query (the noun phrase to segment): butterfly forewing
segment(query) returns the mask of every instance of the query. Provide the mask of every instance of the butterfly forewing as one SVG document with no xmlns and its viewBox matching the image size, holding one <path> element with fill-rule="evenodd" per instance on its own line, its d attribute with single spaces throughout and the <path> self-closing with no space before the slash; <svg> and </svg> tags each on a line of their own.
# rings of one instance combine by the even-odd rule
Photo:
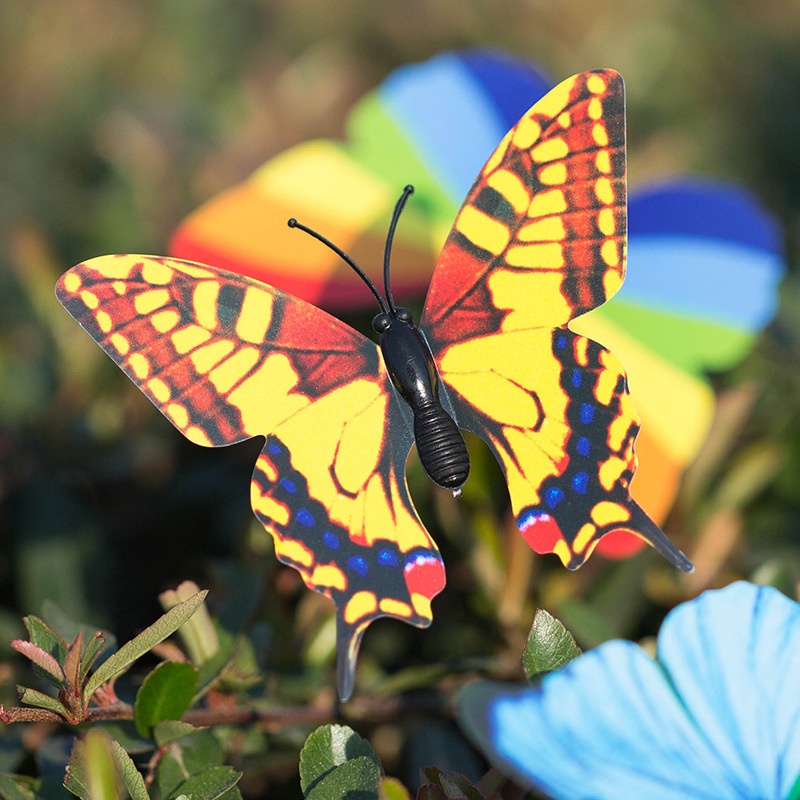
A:
<svg viewBox="0 0 800 800">
<path fill-rule="evenodd" d="M 505 470 L 516 520 L 525 539 L 539 552 L 555 552 L 570 569 L 583 563 L 601 537 L 612 530 L 628 529 L 646 539 L 682 569 L 690 564 L 630 498 L 629 485 L 635 471 L 634 442 L 639 426 L 622 367 L 610 352 L 564 327 L 570 320 L 598 306 L 615 293 L 624 279 L 626 233 L 624 95 L 622 80 L 616 72 L 605 70 L 579 74 L 559 85 L 535 105 L 506 136 L 478 176 L 460 211 L 437 264 L 421 323 L 434 354 L 459 425 L 485 438 Z"/>
<path fill-rule="evenodd" d="M 253 511 L 274 539 L 277 558 L 299 571 L 308 587 L 332 597 L 337 607 L 341 694 L 349 696 L 357 648 L 366 625 L 379 616 L 393 616 L 423 627 L 431 622 L 430 600 L 444 587 L 444 571 L 437 548 L 422 525 L 408 495 L 404 465 L 413 440 L 404 412 L 389 382 L 377 346 L 345 324 L 309 304 L 253 280 L 188 262 L 147 256 L 108 256 L 77 265 L 60 279 L 56 292 L 63 305 L 176 427 L 192 441 L 208 446 L 226 445 L 259 435 L 268 437 L 253 474 L 251 496 Z"/>
</svg>

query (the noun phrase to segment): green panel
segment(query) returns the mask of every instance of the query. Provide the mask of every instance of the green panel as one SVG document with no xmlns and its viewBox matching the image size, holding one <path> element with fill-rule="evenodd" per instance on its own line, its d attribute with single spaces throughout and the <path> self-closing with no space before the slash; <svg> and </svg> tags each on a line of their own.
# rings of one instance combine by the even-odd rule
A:
<svg viewBox="0 0 800 800">
<path fill-rule="evenodd" d="M 370 93 L 351 112 L 348 122 L 349 143 L 346 148 L 356 160 L 368 169 L 398 187 L 398 195 L 403 186 L 410 183 L 415 186 L 415 195 L 410 199 L 402 224 L 407 225 L 406 214 L 415 216 L 421 211 L 428 222 L 438 228 L 452 223 L 462 198 L 453 199 L 445 190 L 431 170 L 419 157 L 401 130 L 382 107 L 376 93 Z M 415 221 L 415 226 L 420 223 L 418 217 Z"/>
<path fill-rule="evenodd" d="M 737 363 L 748 351 L 754 338 L 752 333 L 713 323 L 658 311 L 645 306 L 636 306 L 613 299 L 596 312 L 615 324 L 634 339 L 650 349 L 681 370 L 700 376 L 707 370 L 725 370 Z"/>
</svg>

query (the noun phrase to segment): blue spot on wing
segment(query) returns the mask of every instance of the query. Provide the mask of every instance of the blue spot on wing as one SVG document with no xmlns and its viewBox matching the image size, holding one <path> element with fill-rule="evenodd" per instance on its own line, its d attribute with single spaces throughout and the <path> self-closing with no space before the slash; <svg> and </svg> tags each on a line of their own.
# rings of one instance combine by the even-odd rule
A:
<svg viewBox="0 0 800 800">
<path fill-rule="evenodd" d="M 576 368 L 573 371 L 571 378 L 571 382 L 574 388 L 580 388 L 582 381 L 582 375 L 581 370 Z"/>
<path fill-rule="evenodd" d="M 339 537 L 329 531 L 325 531 L 323 535 L 323 540 L 326 545 L 330 548 L 334 550 L 338 549 L 340 544 Z"/>
<path fill-rule="evenodd" d="M 558 503 L 563 499 L 564 495 L 563 491 L 557 487 L 550 487 L 545 494 L 545 504 L 551 509 L 555 508 Z"/>
<path fill-rule="evenodd" d="M 581 494 L 586 494 L 589 478 L 588 474 L 585 472 L 577 472 L 572 479 L 572 485 L 575 490 L 576 491 Z"/>
<path fill-rule="evenodd" d="M 273 443 L 270 443 L 267 448 L 270 453 L 274 455 L 280 454 L 282 451 L 281 447 Z"/>
<path fill-rule="evenodd" d="M 399 562 L 396 554 L 392 550 L 384 549 L 378 553 L 378 563 L 387 566 L 397 566 Z"/>
<path fill-rule="evenodd" d="M 589 440 L 585 437 L 580 437 L 576 447 L 577 451 L 581 456 L 586 457 L 589 455 L 591 448 L 591 444 Z"/>
<path fill-rule="evenodd" d="M 298 523 L 306 527 L 313 527 L 316 523 L 316 521 L 312 514 L 305 508 L 300 508 L 296 515 L 296 519 Z"/>
<path fill-rule="evenodd" d="M 296 484 L 287 478 L 280 479 L 281 486 L 290 494 L 296 493 L 297 489 Z"/>
<path fill-rule="evenodd" d="M 583 403 L 580 409 L 580 418 L 582 423 L 586 424 L 590 424 L 593 419 L 595 411 L 595 407 L 591 404 Z"/>
<path fill-rule="evenodd" d="M 365 559 L 360 556 L 351 556 L 348 560 L 348 566 L 362 577 L 366 576 L 368 569 L 368 565 Z"/>
</svg>

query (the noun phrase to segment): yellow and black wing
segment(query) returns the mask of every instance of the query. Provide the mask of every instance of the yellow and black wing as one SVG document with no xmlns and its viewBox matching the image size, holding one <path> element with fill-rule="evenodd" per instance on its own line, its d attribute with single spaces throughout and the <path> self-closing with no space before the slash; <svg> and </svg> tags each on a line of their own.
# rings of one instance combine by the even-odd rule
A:
<svg viewBox="0 0 800 800">
<path fill-rule="evenodd" d="M 56 292 L 62 304 L 180 432 L 198 445 L 223 446 L 256 436 L 267 437 L 250 484 L 253 511 L 274 539 L 277 558 L 299 571 L 308 587 L 332 598 L 337 608 L 340 690 L 343 699 L 350 695 L 358 646 L 369 622 L 388 615 L 421 627 L 431 624 L 430 600 L 444 588 L 444 569 L 439 552 L 417 516 L 406 487 L 405 462 L 413 440 L 406 412 L 394 394 L 376 344 L 316 307 L 259 282 L 209 267 L 169 258 L 125 255 L 96 258 L 70 269 L 59 281 Z"/>
<path fill-rule="evenodd" d="M 568 567 L 576 568 L 586 560 L 599 539 L 612 530 L 627 530 L 642 537 L 683 570 L 692 565 L 630 497 L 629 486 L 635 470 L 634 442 L 639 424 L 621 364 L 607 349 L 568 330 L 567 321 L 603 303 L 617 291 L 624 278 L 626 235 L 626 201 L 624 95 L 622 79 L 615 71 L 604 70 L 579 74 L 561 83 L 531 108 L 503 140 L 477 178 L 458 215 L 437 264 L 420 323 L 436 359 L 459 425 L 480 435 L 489 444 L 505 470 L 513 508 L 521 533 L 537 552 L 555 552 Z"/>
</svg>

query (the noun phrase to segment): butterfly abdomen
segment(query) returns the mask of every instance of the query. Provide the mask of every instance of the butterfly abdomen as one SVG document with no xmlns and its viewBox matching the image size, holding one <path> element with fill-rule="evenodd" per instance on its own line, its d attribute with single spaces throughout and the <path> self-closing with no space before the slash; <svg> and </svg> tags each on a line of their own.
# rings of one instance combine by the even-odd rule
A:
<svg viewBox="0 0 800 800">
<path fill-rule="evenodd" d="M 456 490 L 462 486 L 468 477 L 470 466 L 470 461 L 466 445 L 460 431 L 446 411 L 437 403 L 431 403 L 414 409 L 414 431 L 418 454 L 421 462 L 430 478 L 441 487 Z"/>
</svg>

